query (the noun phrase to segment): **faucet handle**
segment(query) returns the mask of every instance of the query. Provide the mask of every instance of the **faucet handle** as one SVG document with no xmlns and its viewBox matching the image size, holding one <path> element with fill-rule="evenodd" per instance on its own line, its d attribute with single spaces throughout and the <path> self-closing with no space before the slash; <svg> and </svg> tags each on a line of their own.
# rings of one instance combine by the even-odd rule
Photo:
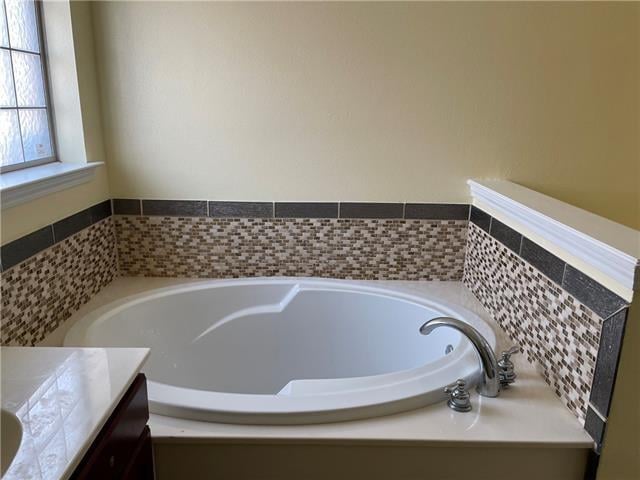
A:
<svg viewBox="0 0 640 480">
<path fill-rule="evenodd" d="M 515 381 L 517 375 L 515 372 L 514 365 L 510 358 L 514 354 L 521 352 L 521 347 L 516 345 L 501 353 L 501 359 L 498 361 L 499 377 L 500 384 L 502 388 L 506 388 Z"/>
<path fill-rule="evenodd" d="M 506 351 L 502 351 L 501 355 L 504 359 L 505 357 L 509 359 L 511 355 L 518 353 L 520 353 L 521 349 L 519 345 L 516 345 L 511 347 Z"/>
<path fill-rule="evenodd" d="M 466 382 L 462 379 L 457 379 L 456 384 L 444 388 L 445 393 L 449 394 L 448 406 L 452 409 L 459 412 L 467 412 L 471 410 L 470 395 L 466 387 Z"/>
</svg>

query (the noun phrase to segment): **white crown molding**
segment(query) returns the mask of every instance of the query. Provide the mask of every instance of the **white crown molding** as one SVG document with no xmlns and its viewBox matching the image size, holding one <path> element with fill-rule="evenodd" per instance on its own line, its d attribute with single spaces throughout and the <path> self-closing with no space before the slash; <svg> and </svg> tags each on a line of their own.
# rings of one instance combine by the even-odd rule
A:
<svg viewBox="0 0 640 480">
<path fill-rule="evenodd" d="M 485 205 L 497 213 L 532 232 L 551 244 L 598 272 L 631 291 L 638 287 L 639 280 L 640 232 L 608 220 L 516 184 L 504 180 L 481 181 L 468 180 L 474 202 Z"/>
<path fill-rule="evenodd" d="M 104 162 L 96 162 L 81 164 L 56 162 L 43 165 L 10 172 L 0 175 L 0 201 L 2 210 L 30 201 L 37 198 L 87 182 L 93 178 L 96 168 Z"/>
</svg>

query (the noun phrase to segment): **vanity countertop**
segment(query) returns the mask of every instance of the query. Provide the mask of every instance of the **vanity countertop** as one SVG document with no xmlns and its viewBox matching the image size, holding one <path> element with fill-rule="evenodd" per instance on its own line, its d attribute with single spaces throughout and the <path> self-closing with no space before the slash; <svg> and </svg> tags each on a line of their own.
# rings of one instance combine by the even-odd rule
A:
<svg viewBox="0 0 640 480">
<path fill-rule="evenodd" d="M 138 373 L 149 354 L 149 350 L 144 348 L 91 348 L 1 347 L 1 377 L 2 409 L 16 415 L 22 427 L 22 436 L 16 456 L 2 480 L 49 479 L 55 480 L 69 478 Z"/>
<path fill-rule="evenodd" d="M 457 413 L 448 408 L 444 402 L 397 414 L 347 422 L 295 426 L 237 425 L 194 421 L 151 414 L 150 423 L 155 443 L 169 442 L 270 443 L 321 443 L 344 444 L 359 443 L 394 444 L 403 443 L 442 446 L 521 446 L 552 448 L 593 448 L 593 441 L 585 431 L 582 424 L 562 403 L 542 377 L 522 355 L 515 355 L 513 359 L 518 375 L 516 384 L 497 398 L 480 397 L 473 391 L 472 396 L 473 411 L 466 413 Z M 462 306 L 474 312 L 495 327 L 498 351 L 509 347 L 511 343 L 480 303 L 461 282 L 366 281 L 361 283 L 393 287 L 414 294 L 427 293 Z M 55 332 L 44 341 L 50 345 L 59 345 L 72 324 L 90 311 L 115 300 L 152 289 L 198 281 L 193 279 L 155 278 L 133 278 L 121 277 L 111 283 Z"/>
</svg>

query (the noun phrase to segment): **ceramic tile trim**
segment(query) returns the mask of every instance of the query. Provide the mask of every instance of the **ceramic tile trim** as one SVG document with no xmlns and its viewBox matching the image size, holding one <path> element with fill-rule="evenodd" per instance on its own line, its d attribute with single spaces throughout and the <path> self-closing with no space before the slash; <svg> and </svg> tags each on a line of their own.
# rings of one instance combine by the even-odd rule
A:
<svg viewBox="0 0 640 480">
<path fill-rule="evenodd" d="M 118 266 L 113 221 L 111 216 L 99 220 L 73 234 L 66 235 L 71 230 L 82 227 L 84 221 L 71 220 L 64 226 L 65 238 L 4 270 L 0 284 L 2 300 L 1 310 L 0 343 L 4 345 L 34 345 L 56 328 L 118 275 Z M 106 213 L 106 207 L 92 209 L 94 220 Z"/>
<path fill-rule="evenodd" d="M 208 201 L 209 216 L 214 217 L 239 218 L 270 218 L 274 216 L 274 204 L 271 202 L 235 202 L 213 201 Z"/>
<path fill-rule="evenodd" d="M 519 233 L 503 224 L 476 207 L 472 207 L 463 281 L 474 293 L 513 339 L 521 343 L 528 359 L 538 365 L 544 377 L 561 399 L 585 424 L 585 428 L 596 442 L 597 450 L 601 447 L 623 340 L 628 304 L 621 298 L 581 272 L 575 269 Z"/>
<path fill-rule="evenodd" d="M 207 215 L 207 210 L 208 206 L 206 201 L 174 200 L 142 200 L 141 203 L 142 213 L 146 215 L 175 216 L 189 216 L 194 217 Z"/>
<path fill-rule="evenodd" d="M 589 400 L 590 406 L 596 410 L 600 415 L 606 419 L 609 415 L 611 402 L 617 373 L 628 313 L 628 309 L 624 309 L 619 312 L 606 319 L 603 323 L 595 372 Z"/>
<path fill-rule="evenodd" d="M 348 202 L 340 204 L 340 218 L 386 218 L 390 219 L 395 218 L 400 219 L 404 218 L 404 204 L 400 203 L 355 203 Z"/>
<path fill-rule="evenodd" d="M 339 214 L 339 207 L 337 202 L 330 203 L 324 202 L 275 202 L 274 215 L 278 218 L 338 218 Z"/>
<path fill-rule="evenodd" d="M 369 218 L 386 219 L 462 220 L 469 220 L 470 205 L 454 203 L 387 203 L 365 202 L 265 202 L 231 201 L 177 200 L 155 200 L 120 198 L 113 198 L 113 213 L 123 215 L 174 216 L 188 216 L 195 217 L 206 216 L 224 218 L 340 218 L 363 219 Z"/>
<path fill-rule="evenodd" d="M 594 440 L 595 444 L 595 452 L 599 454 L 602 448 L 606 426 L 606 421 L 601 418 L 595 411 L 593 408 L 589 407 L 586 416 L 584 428 Z"/>
<path fill-rule="evenodd" d="M 141 200 L 137 199 L 112 199 L 113 213 L 115 214 L 138 215 L 142 214 L 142 207 Z"/>
</svg>

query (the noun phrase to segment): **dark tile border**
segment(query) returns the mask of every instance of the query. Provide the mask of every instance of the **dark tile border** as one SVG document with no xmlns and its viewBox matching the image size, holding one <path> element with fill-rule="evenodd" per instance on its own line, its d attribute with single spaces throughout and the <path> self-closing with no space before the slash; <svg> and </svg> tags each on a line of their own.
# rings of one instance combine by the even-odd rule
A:
<svg viewBox="0 0 640 480">
<path fill-rule="evenodd" d="M 467 204 L 381 202 L 277 202 L 158 200 L 113 198 L 113 213 L 117 215 L 182 216 L 207 216 L 215 218 L 315 218 L 380 219 L 434 220 L 468 220 L 471 205 Z"/>
<path fill-rule="evenodd" d="M 58 242 L 112 215 L 111 200 L 106 200 L 56 222 L 55 222 L 0 247 L 0 271 L 5 271 Z"/>
<path fill-rule="evenodd" d="M 274 202 L 244 202 L 222 201 L 208 201 L 208 212 L 210 217 L 227 218 L 272 218 L 274 215 Z"/>
<path fill-rule="evenodd" d="M 91 222 L 92 224 L 104 219 L 112 215 L 112 204 L 110 200 L 106 200 L 93 206 L 89 208 L 91 216 Z"/>
<path fill-rule="evenodd" d="M 72 215 L 52 224 L 54 237 L 54 244 L 103 219 L 109 217 L 112 213 L 110 199 L 104 201 Z"/>
<path fill-rule="evenodd" d="M 121 199 L 117 198 L 113 200 L 113 214 L 132 215 L 141 215 L 141 200 L 137 199 Z"/>
<path fill-rule="evenodd" d="M 443 220 L 469 220 L 470 205 L 466 204 L 439 204 L 407 203 L 405 206 L 404 219 L 420 219 Z"/>
<path fill-rule="evenodd" d="M 148 200 L 142 199 L 142 215 L 156 216 L 198 217 L 207 216 L 207 202 L 198 200 Z"/>
<path fill-rule="evenodd" d="M 571 266 L 567 264 L 562 284 L 563 288 L 570 293 L 600 316 L 605 319 L 628 304 L 626 301 L 593 279 Z"/>
<path fill-rule="evenodd" d="M 404 203 L 365 203 L 345 202 L 340 204 L 339 209 L 339 214 L 340 218 L 348 218 L 355 219 L 359 218 L 368 219 L 404 219 Z"/>
<path fill-rule="evenodd" d="M 43 250 L 54 244 L 53 225 L 49 225 L 5 245 L 0 248 L 0 253 L 3 270 L 7 270 Z"/>
<path fill-rule="evenodd" d="M 587 413 L 584 428 L 586 432 L 590 435 L 596 444 L 595 449 L 596 453 L 600 453 L 603 443 L 606 426 L 606 422 L 601 419 L 590 406 L 587 411 Z"/>
<path fill-rule="evenodd" d="M 618 368 L 628 311 L 627 307 L 604 321 L 601 333 L 596 365 L 591 389 L 589 402 L 603 417 L 608 417 Z"/>
<path fill-rule="evenodd" d="M 523 236 L 515 230 L 511 228 L 494 218 L 490 221 L 490 228 L 489 233 L 501 243 L 517 254 L 519 254 Z"/>
<path fill-rule="evenodd" d="M 85 228 L 91 225 L 91 213 L 90 209 L 86 209 L 54 223 L 53 226 L 54 242 L 59 242 Z"/>
<path fill-rule="evenodd" d="M 338 218 L 339 207 L 337 202 L 328 203 L 322 202 L 275 202 L 275 218 Z"/>
<path fill-rule="evenodd" d="M 489 234 L 492 218 L 490 215 L 478 208 L 472 205 L 469 218 L 470 221 Z"/>
<path fill-rule="evenodd" d="M 527 238 L 523 237 L 520 255 L 523 259 L 532 265 L 557 284 L 561 285 L 564 273 L 566 263 L 542 247 L 531 241 Z"/>
</svg>

